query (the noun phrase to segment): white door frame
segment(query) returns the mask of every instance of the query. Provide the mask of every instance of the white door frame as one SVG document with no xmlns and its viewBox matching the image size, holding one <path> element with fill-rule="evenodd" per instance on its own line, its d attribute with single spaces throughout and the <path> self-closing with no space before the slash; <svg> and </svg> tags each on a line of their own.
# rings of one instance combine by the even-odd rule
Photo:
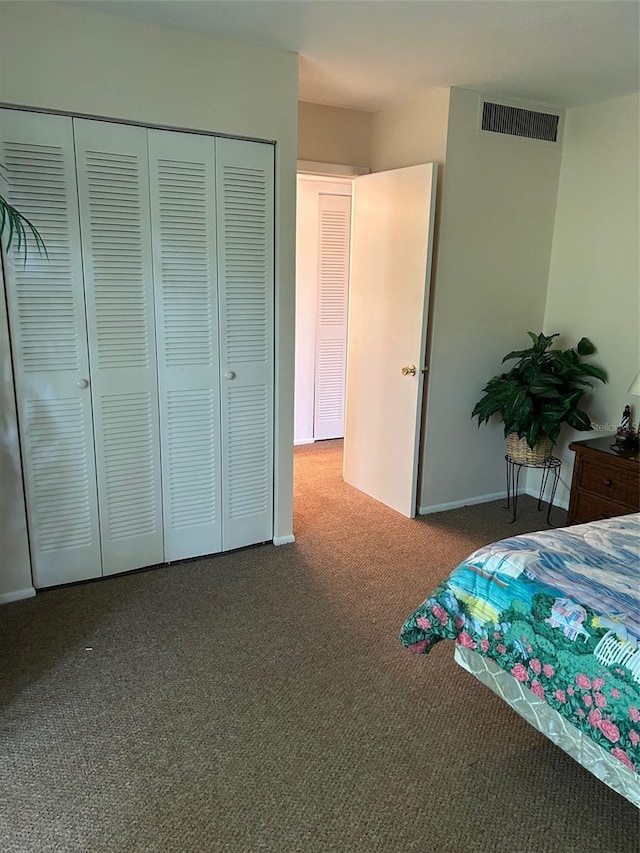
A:
<svg viewBox="0 0 640 853">
<path fill-rule="evenodd" d="M 330 179 L 332 183 L 340 180 L 351 181 L 356 177 L 370 173 L 369 167 L 362 167 L 313 161 L 297 160 L 297 175 L 310 179 Z"/>
<path fill-rule="evenodd" d="M 316 182 L 336 186 L 348 187 L 351 196 L 355 177 L 369 172 L 366 168 L 308 161 L 298 161 L 298 167 L 297 178 L 310 183 Z M 299 308 L 304 308 L 298 300 L 296 315 L 296 370 L 301 362 L 305 362 L 307 369 L 305 374 L 308 383 L 314 384 L 315 380 L 315 318 L 313 322 L 313 342 L 307 339 L 305 348 L 306 354 L 300 352 L 299 348 L 302 343 L 300 336 L 300 319 Z M 310 422 L 309 427 L 301 436 L 297 424 L 294 444 L 298 445 L 314 443 L 313 424 L 313 408 L 310 413 Z M 302 392 L 298 384 L 299 376 L 296 380 L 295 398 L 297 403 L 302 397 Z M 309 351 L 313 348 L 313 354 Z"/>
</svg>

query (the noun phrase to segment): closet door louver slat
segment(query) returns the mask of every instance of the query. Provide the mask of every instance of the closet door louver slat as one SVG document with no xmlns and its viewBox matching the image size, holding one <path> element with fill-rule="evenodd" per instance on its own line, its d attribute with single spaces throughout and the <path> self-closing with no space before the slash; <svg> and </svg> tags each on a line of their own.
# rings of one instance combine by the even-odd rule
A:
<svg viewBox="0 0 640 853">
<path fill-rule="evenodd" d="M 83 120 L 74 120 L 94 414 L 99 504 L 104 575 L 164 562 L 154 309 L 151 249 L 147 129 Z"/>
<path fill-rule="evenodd" d="M 216 141 L 216 172 L 221 360 L 223 523 L 222 545 L 225 550 L 272 539 L 273 534 L 273 333 L 274 291 L 273 262 L 274 222 L 273 148 L 261 144 L 222 139 Z"/>
<path fill-rule="evenodd" d="M 349 265 L 351 197 L 321 193 L 319 200 L 318 291 L 316 342 L 314 439 L 328 439 L 342 437 L 344 433 L 344 410 L 346 363 L 346 341 Z"/>
<path fill-rule="evenodd" d="M 72 127 L 71 118 L 0 110 L 0 161 L 6 169 L 1 177 L 3 195 L 34 223 L 45 241 L 48 256 L 40 255 L 30 235 L 26 260 L 14 241 L 9 252 L 5 253 L 8 303 L 11 328 L 34 582 L 39 588 L 101 575 L 101 566 L 90 393 L 76 384 L 89 377 Z"/>
<path fill-rule="evenodd" d="M 158 354 L 158 372 L 163 473 L 164 534 L 166 560 L 176 560 L 220 551 L 222 547 L 221 482 L 221 448 L 217 274 L 216 259 L 214 138 L 160 131 L 149 131 L 149 143 Z"/>
</svg>

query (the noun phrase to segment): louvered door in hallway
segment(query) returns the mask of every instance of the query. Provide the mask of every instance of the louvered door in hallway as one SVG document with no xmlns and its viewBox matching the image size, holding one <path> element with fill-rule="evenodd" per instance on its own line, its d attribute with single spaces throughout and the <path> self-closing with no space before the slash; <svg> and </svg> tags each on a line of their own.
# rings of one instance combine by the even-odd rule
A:
<svg viewBox="0 0 640 853">
<path fill-rule="evenodd" d="M 305 175 L 298 175 L 297 188 L 296 307 L 296 354 L 294 442 L 298 445 L 318 440 L 342 437 L 344 433 L 345 389 L 351 217 L 351 180 L 337 181 L 321 180 Z"/>
<path fill-rule="evenodd" d="M 7 164 L 7 194 L 41 230 L 51 258 L 40 257 L 32 246 L 25 263 L 14 245 L 7 254 L 7 280 L 35 585 L 42 587 L 220 551 L 273 538 L 273 149 L 271 145 L 62 117 L 0 110 L 0 161 Z"/>
<path fill-rule="evenodd" d="M 344 425 L 349 273 L 351 203 L 351 195 L 319 194 L 319 232 L 318 253 L 315 384 L 314 417 L 314 439 L 341 438 L 344 434 Z"/>
</svg>

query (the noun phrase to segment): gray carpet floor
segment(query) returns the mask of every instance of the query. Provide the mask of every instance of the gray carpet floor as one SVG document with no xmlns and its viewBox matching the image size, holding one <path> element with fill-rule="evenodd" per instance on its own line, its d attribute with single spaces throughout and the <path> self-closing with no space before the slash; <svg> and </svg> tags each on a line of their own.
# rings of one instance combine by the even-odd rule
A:
<svg viewBox="0 0 640 853">
<path fill-rule="evenodd" d="M 340 442 L 324 442 L 296 453 L 296 544 L 277 548 L 271 545 L 47 592 L 0 609 L 0 849 L 4 851 L 128 851 L 225 851 L 418 853 L 558 853 L 562 851 L 637 853 L 639 812 L 570 759 L 453 661 L 453 645 L 442 643 L 428 656 L 412 657 L 396 641 L 403 619 L 462 558 L 484 543 L 546 526 L 534 500 L 522 498 L 518 522 L 511 526 L 501 502 L 455 510 L 410 522 L 342 483 Z M 561 524 L 564 514 L 556 509 L 551 519 Z"/>
</svg>

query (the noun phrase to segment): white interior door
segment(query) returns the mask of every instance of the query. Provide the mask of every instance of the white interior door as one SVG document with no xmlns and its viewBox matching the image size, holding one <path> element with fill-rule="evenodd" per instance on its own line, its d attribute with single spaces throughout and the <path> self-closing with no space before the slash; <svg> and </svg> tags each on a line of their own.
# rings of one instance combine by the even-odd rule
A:
<svg viewBox="0 0 640 853">
<path fill-rule="evenodd" d="M 165 559 L 171 561 L 217 552 L 222 549 L 221 492 L 221 448 L 215 188 L 214 138 L 152 129 L 149 134 L 151 201 L 159 383 Z"/>
<path fill-rule="evenodd" d="M 436 164 L 427 164 L 358 177 L 354 184 L 351 269 L 344 461 L 344 477 L 347 482 L 408 517 L 415 517 L 420 432 L 426 344 L 426 332 L 431 262 L 436 181 Z M 403 368 L 415 369 L 415 373 L 403 373 Z"/>
<path fill-rule="evenodd" d="M 342 438 L 344 434 L 344 421 L 347 327 L 351 210 L 351 198 L 347 195 L 336 195 L 320 192 L 318 202 L 318 251 L 314 420 L 314 440 Z"/>
<path fill-rule="evenodd" d="M 151 242 L 147 132 L 145 128 L 74 119 L 79 199 L 91 375 L 103 568 L 104 575 L 164 562 L 161 495 L 159 426 Z"/>
<path fill-rule="evenodd" d="M 15 241 L 6 256 L 6 283 L 11 329 L 34 586 L 45 587 L 101 576 L 101 566 L 91 401 L 88 385 L 89 372 L 72 121 L 66 117 L 2 110 L 0 114 L 0 162 L 5 166 L 2 194 L 33 222 L 45 241 L 48 257 L 42 256 L 30 239 L 26 261 Z"/>
<path fill-rule="evenodd" d="M 223 551 L 273 539 L 274 303 L 274 151 L 271 145 L 220 138 L 216 142 L 216 167 L 221 388 L 223 515 L 222 537 Z"/>
</svg>

